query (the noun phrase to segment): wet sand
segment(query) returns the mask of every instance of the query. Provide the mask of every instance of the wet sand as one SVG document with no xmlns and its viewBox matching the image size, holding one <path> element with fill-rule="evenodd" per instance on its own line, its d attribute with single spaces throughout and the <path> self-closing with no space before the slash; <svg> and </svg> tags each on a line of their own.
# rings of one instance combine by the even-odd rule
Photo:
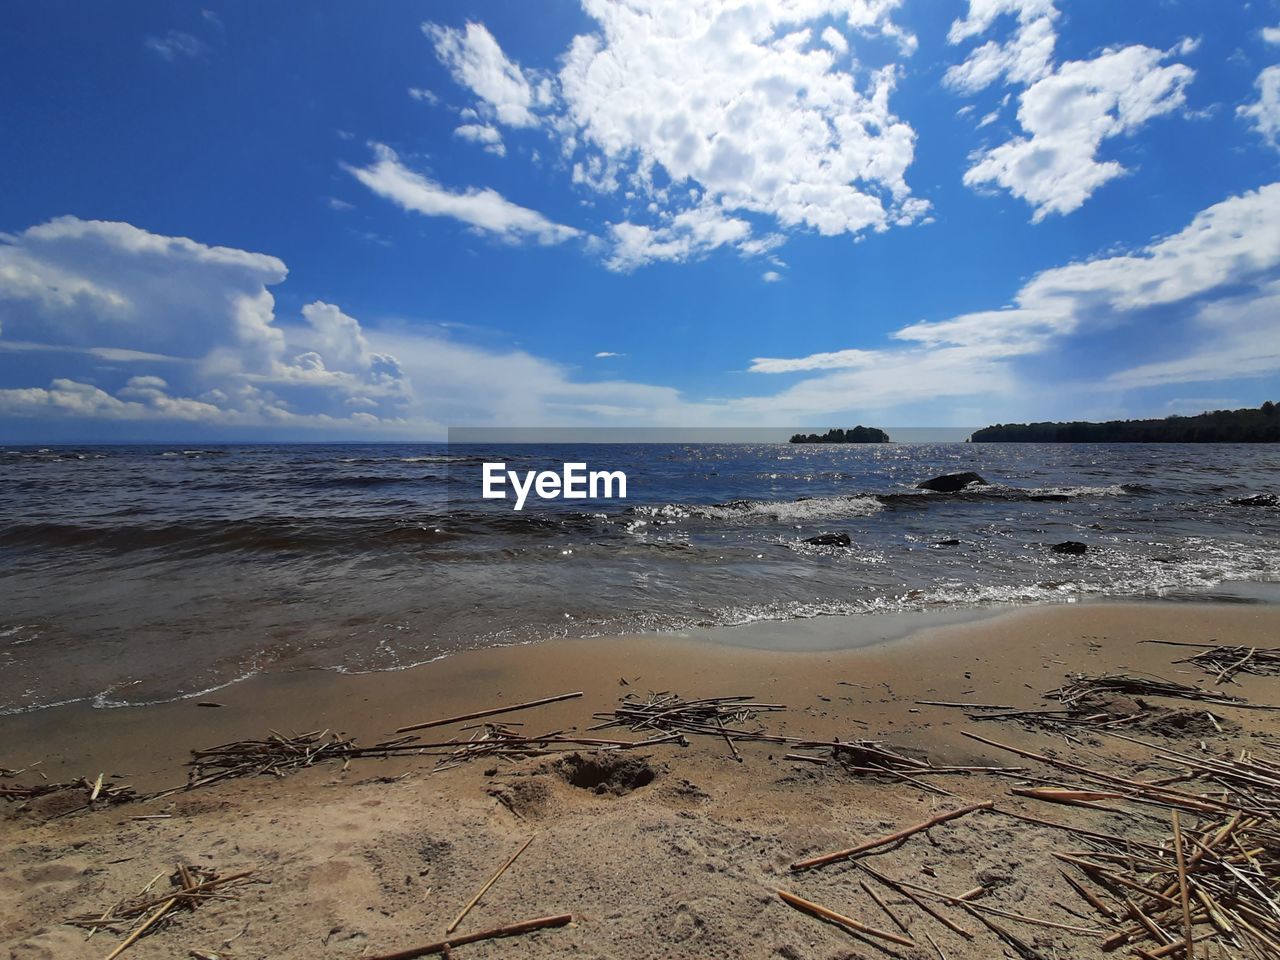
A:
<svg viewBox="0 0 1280 960">
<path fill-rule="evenodd" d="M 128 958 L 183 957 L 192 949 L 229 957 L 360 957 L 434 941 L 484 880 L 532 834 L 535 841 L 460 927 L 462 933 L 537 916 L 571 911 L 575 925 L 509 941 L 459 947 L 460 957 L 872 957 L 884 951 L 782 905 L 774 891 L 783 886 L 880 927 L 891 927 L 847 864 L 793 877 L 786 865 L 802 855 L 843 847 L 968 802 L 993 799 L 1006 808 L 1046 812 L 1008 794 L 1010 779 L 981 775 L 936 779 L 954 797 L 787 760 L 777 745 L 743 742 L 737 763 L 721 739 L 697 737 L 686 747 L 659 745 L 644 751 L 654 782 L 617 795 L 596 793 L 569 783 L 552 760 L 480 761 L 433 773 L 429 757 L 353 761 L 348 770 L 324 764 L 285 778 L 237 779 L 157 801 L 52 819 L 39 803 L 0 806 L 0 943 L 12 958 L 104 957 L 119 937 L 58 924 L 66 915 L 105 909 L 180 860 L 229 872 L 253 868 L 266 883 L 243 888 L 236 900 L 208 902 L 130 947 Z M 108 711 L 74 706 L 0 718 L 0 767 L 22 768 L 37 760 L 51 781 L 116 773 L 143 792 L 180 785 L 190 749 L 280 731 L 337 730 L 370 744 L 407 724 L 578 690 L 585 696 L 505 716 L 531 733 L 584 729 L 626 693 L 669 689 L 689 698 L 748 694 L 789 708 L 760 718 L 772 733 L 821 739 L 876 739 L 926 754 L 934 764 L 1014 764 L 1017 758 L 961 736 L 965 729 L 1036 750 L 1068 748 L 1063 739 L 1004 723 L 975 724 L 960 710 L 916 704 L 917 699 L 1046 707 L 1043 695 L 1073 673 L 1147 673 L 1210 687 L 1211 678 L 1177 660 L 1192 651 L 1136 641 L 1148 638 L 1280 647 L 1280 607 L 1261 604 L 1158 603 L 1025 608 L 958 623 L 876 622 L 859 616 L 667 636 L 567 640 L 469 652 L 399 673 L 346 676 L 317 670 L 254 678 L 203 698 L 223 705 L 203 708 L 192 701 Z M 1058 903 L 1082 904 L 1048 864 L 1062 837 L 997 815 L 976 813 L 874 858 L 879 869 L 957 893 L 983 882 L 994 904 L 1067 923 L 1083 923 Z M 1276 749 L 1280 713 L 1214 705 L 1225 732 L 1198 733 L 1179 749 Z M 985 932 L 968 941 L 904 904 L 912 931 L 928 932 L 951 959 L 1000 956 L 999 943 Z M 1019 929 L 1052 956 L 1099 956 L 1096 939 L 1043 928 Z M 1242 676 L 1225 690 L 1258 703 L 1280 703 L 1280 678 Z M 1052 816 L 1127 830 L 1108 814 L 1054 807 Z M 1103 754 L 1134 763 L 1135 749 L 1110 741 L 1084 747 L 1092 764 Z M 922 950 L 892 947 L 897 956 L 937 956 L 921 938 Z M 1203 712 L 1203 705 L 1170 700 L 1159 705 Z"/>
</svg>

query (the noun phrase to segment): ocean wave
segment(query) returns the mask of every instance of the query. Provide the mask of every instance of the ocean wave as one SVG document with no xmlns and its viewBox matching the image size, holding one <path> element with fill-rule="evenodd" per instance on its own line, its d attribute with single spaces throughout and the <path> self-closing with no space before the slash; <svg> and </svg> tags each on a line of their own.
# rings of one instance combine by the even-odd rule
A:
<svg viewBox="0 0 1280 960">
<path fill-rule="evenodd" d="M 10 524 L 0 528 L 0 546 L 96 549 L 114 553 L 172 548 L 189 552 L 258 551 L 280 552 L 329 549 L 349 550 L 369 548 L 382 543 L 439 543 L 457 537 L 440 526 L 443 517 L 416 523 L 389 521 L 317 521 L 265 519 L 156 525 L 86 525 L 47 523 Z"/>
<path fill-rule="evenodd" d="M 867 516 L 883 509 L 880 501 L 874 496 L 849 495 L 806 498 L 791 500 L 737 500 L 713 505 L 667 504 L 656 506 L 637 506 L 630 509 L 632 515 L 644 518 L 662 520 L 680 520 L 690 518 L 725 521 L 797 522 L 822 518 Z"/>
</svg>

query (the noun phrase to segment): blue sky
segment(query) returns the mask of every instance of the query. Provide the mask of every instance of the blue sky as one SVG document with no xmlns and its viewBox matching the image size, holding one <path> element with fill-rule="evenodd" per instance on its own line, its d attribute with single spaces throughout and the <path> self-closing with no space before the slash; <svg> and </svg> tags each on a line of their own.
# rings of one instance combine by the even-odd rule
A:
<svg viewBox="0 0 1280 960">
<path fill-rule="evenodd" d="M 175 438 L 436 439 L 451 425 L 814 426 L 868 422 L 890 426 L 975 426 L 998 421 L 1159 415 L 1257 403 L 1280 394 L 1280 4 L 1140 1 L 948 0 L 610 0 L 462 3 L 86 4 L 49 1 L 11 6 L 0 54 L 0 441 Z"/>
</svg>

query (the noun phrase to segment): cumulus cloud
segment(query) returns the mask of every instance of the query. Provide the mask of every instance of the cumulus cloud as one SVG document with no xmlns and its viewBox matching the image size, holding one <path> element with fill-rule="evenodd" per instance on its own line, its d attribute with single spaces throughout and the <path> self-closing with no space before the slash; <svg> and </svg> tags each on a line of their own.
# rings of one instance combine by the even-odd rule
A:
<svg viewBox="0 0 1280 960">
<path fill-rule="evenodd" d="M 927 395 L 984 410 L 1028 392 L 1025 366 L 1082 337 L 1103 336 L 1126 325 L 1159 326 L 1137 365 L 1100 353 L 1094 385 L 1120 391 L 1280 372 L 1274 317 L 1280 312 L 1280 182 L 1210 205 L 1178 232 L 1133 250 L 1044 270 L 1023 284 L 1007 307 L 905 325 L 881 343 L 791 357 L 758 357 L 749 364 L 758 381 L 784 385 L 735 398 L 691 398 L 672 388 L 622 380 L 580 380 L 570 368 L 520 349 L 497 349 L 456 342 L 437 330 L 367 327 L 337 305 L 314 300 L 296 317 L 277 317 L 270 287 L 284 280 L 285 266 L 275 257 L 151 233 L 130 225 L 61 218 L 0 240 L 0 359 L 15 357 L 0 393 L 0 412 L 7 416 L 259 427 L 296 434 L 318 429 L 439 437 L 445 424 L 614 425 L 727 425 L 810 420 L 851 411 L 903 411 Z M 620 355 L 599 350 L 599 360 Z"/>
<path fill-rule="evenodd" d="M 1032 205 L 1034 222 L 1052 214 L 1067 214 L 1079 208 L 1099 187 L 1127 172 L 1120 162 L 1098 158 L 1105 140 L 1132 133 L 1156 117 L 1173 113 L 1185 105 L 1185 90 L 1196 74 L 1187 65 L 1165 61 L 1192 52 L 1198 44 L 1187 39 L 1168 52 L 1138 45 L 1106 50 L 1091 60 L 1052 63 L 1058 13 L 1051 0 L 970 0 L 968 17 L 953 24 L 948 39 L 955 45 L 990 32 L 1002 15 L 1016 15 L 1016 29 L 1006 42 L 989 41 L 970 52 L 963 62 L 948 69 L 947 84 L 965 93 L 977 92 L 1002 78 L 1011 84 L 1024 86 L 1017 114 L 1022 133 L 997 146 L 979 151 L 963 179 L 971 188 L 995 184 Z"/>
<path fill-rule="evenodd" d="M 928 203 L 912 196 L 904 175 L 913 160 L 915 133 L 888 105 L 898 73 L 894 64 L 870 71 L 849 56 L 852 39 L 869 35 L 889 38 L 905 56 L 916 42 L 890 19 L 899 0 L 795 0 L 766 4 L 744 0 L 587 0 L 583 6 L 597 28 L 572 40 L 555 75 L 529 70 L 508 57 L 486 27 L 472 22 L 462 29 L 426 24 L 424 30 L 457 83 L 472 93 L 481 125 L 539 129 L 556 140 L 577 184 L 591 191 L 619 196 L 633 212 L 601 228 L 605 264 L 613 270 L 630 270 L 658 260 L 685 261 L 724 247 L 750 254 L 760 242 L 751 218 L 767 221 L 769 238 L 794 229 L 849 236 L 915 222 L 927 214 Z"/>
<path fill-rule="evenodd" d="M 1255 84 L 1259 94 L 1258 101 L 1237 108 L 1238 115 L 1247 120 L 1258 134 L 1263 137 L 1270 146 L 1277 147 L 1280 134 L 1280 66 L 1272 66 L 1263 70 L 1257 78 Z M 1280 28 L 1276 28 L 1279 34 Z"/>
<path fill-rule="evenodd" d="M 611 269 L 625 271 L 659 260 L 682 262 L 702 255 L 721 246 L 738 244 L 750 237 L 750 225 L 744 220 L 726 216 L 714 206 L 703 205 L 675 215 L 664 225 L 654 227 L 628 222 L 609 224 L 611 251 L 604 264 Z"/>
<path fill-rule="evenodd" d="M 406 210 L 428 216 L 443 216 L 458 220 L 481 232 L 512 242 L 531 238 L 542 244 L 560 243 L 580 235 L 579 229 L 556 223 L 539 213 L 511 202 L 493 189 L 471 189 L 461 192 L 452 191 L 405 166 L 390 147 L 374 144 L 375 160 L 367 167 L 347 167 L 348 171 L 363 185 Z"/>
<path fill-rule="evenodd" d="M 566 367 L 520 350 L 487 349 L 453 342 L 437 332 L 370 330 L 337 305 L 318 300 L 305 305 L 297 318 L 279 318 L 270 288 L 286 278 L 286 266 L 276 257 L 156 234 L 131 225 L 64 217 L 0 240 L 0 362 L 7 388 L 0 389 L 2 417 L 164 424 L 198 424 L 222 429 L 247 428 L 292 436 L 317 431 L 424 437 L 441 436 L 445 423 L 661 423 L 710 422 L 712 406 L 686 402 L 676 389 L 619 381 L 577 382 Z M 59 368 L 54 377 L 38 372 L 49 366 Z"/>
<path fill-rule="evenodd" d="M 506 56 L 490 32 L 481 24 L 472 22 L 462 30 L 430 24 L 423 24 L 424 33 L 433 41 L 438 57 L 450 70 L 456 82 L 472 91 L 500 123 L 510 126 L 529 127 L 538 123 L 532 109 L 542 96 L 538 88 L 530 82 L 523 70 Z"/>
<path fill-rule="evenodd" d="M 485 151 L 500 156 L 505 156 L 506 151 L 502 136 L 497 128 L 489 125 L 472 123 L 459 126 L 454 130 L 454 135 L 482 146 Z"/>
<path fill-rule="evenodd" d="M 1057 11 L 1052 0 L 970 0 L 968 17 L 953 22 L 948 35 L 950 44 L 959 44 L 987 33 L 1002 14 L 1016 16 L 1016 31 L 1004 42 L 989 41 L 971 51 L 963 62 L 948 68 L 945 79 L 949 85 L 969 93 L 983 89 L 1003 77 L 1013 83 L 1030 84 L 1049 74 L 1055 46 Z"/>
<path fill-rule="evenodd" d="M 333 306 L 317 302 L 303 309 L 301 323 L 281 324 L 270 288 L 286 279 L 286 265 L 273 256 L 152 233 L 130 224 L 62 217 L 0 239 L 0 351 L 64 357 L 66 366 L 78 366 L 81 379 L 67 376 L 0 392 L 0 409 L 17 414 L 43 413 L 121 419 L 186 419 L 225 423 L 328 421 L 344 413 L 348 397 L 370 398 L 377 414 L 394 420 L 410 394 L 394 358 L 371 352 L 356 321 Z M 165 377 L 134 372 L 143 364 L 166 369 Z"/>
</svg>

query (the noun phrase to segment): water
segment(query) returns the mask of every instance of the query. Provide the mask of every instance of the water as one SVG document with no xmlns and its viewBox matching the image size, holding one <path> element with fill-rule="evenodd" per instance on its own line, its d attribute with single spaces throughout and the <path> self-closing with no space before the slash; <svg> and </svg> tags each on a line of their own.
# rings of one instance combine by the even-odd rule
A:
<svg viewBox="0 0 1280 960">
<path fill-rule="evenodd" d="M 199 693 L 260 670 L 320 667 L 357 671 L 399 668 L 472 647 L 566 635 L 605 634 L 815 616 L 1107 597 L 1192 596 L 1240 581 L 1280 581 L 1280 508 L 1274 500 L 1247 506 L 1231 501 L 1274 491 L 1280 447 L 1233 445 L 627 445 L 479 447 L 404 444 L 175 447 L 0 448 L 0 713 L 83 699 L 107 706 Z M 509 502 L 480 500 L 479 463 L 496 457 L 519 469 L 554 467 L 568 459 L 629 473 L 629 500 L 614 503 L 540 502 L 514 514 Z M 962 470 L 979 471 L 992 485 L 956 495 L 926 493 L 913 485 L 922 478 Z M 851 548 L 809 546 L 804 537 L 845 531 Z M 1090 545 L 1083 557 L 1053 554 L 1048 545 L 1071 538 Z"/>
</svg>

